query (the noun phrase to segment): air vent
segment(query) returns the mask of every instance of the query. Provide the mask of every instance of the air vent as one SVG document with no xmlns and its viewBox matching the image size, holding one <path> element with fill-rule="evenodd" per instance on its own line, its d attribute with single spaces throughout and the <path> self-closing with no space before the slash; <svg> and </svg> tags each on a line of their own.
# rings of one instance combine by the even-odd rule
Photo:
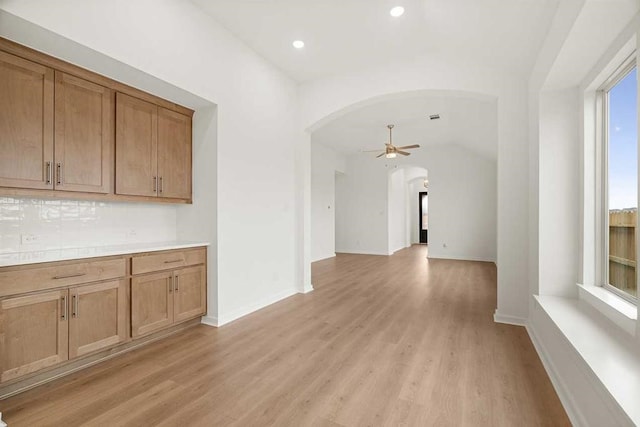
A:
<svg viewBox="0 0 640 427">
<path fill-rule="evenodd" d="M 440 115 L 439 114 L 429 115 L 430 120 L 435 120 L 440 119 Z"/>
</svg>

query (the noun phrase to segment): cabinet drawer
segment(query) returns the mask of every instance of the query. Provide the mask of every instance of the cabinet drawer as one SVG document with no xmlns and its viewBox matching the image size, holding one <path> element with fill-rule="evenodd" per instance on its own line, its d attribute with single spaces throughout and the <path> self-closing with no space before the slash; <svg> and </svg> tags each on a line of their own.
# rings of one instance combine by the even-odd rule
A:
<svg viewBox="0 0 640 427">
<path fill-rule="evenodd" d="M 177 268 L 192 265 L 204 264 L 206 260 L 206 249 L 202 248 L 197 249 L 169 251 L 132 257 L 132 275 Z"/>
<path fill-rule="evenodd" d="M 126 263 L 124 258 L 117 259 L 68 263 L 38 268 L 30 268 L 8 271 L 0 271 L 0 297 L 11 295 L 92 282 L 123 277 L 126 273 Z"/>
</svg>

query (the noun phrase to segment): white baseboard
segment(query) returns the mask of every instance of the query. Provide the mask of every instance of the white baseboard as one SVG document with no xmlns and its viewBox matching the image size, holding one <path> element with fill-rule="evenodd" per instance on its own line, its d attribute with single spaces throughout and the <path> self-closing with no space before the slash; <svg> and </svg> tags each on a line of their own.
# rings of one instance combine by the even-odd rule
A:
<svg viewBox="0 0 640 427">
<path fill-rule="evenodd" d="M 312 263 L 315 262 L 324 260 L 332 258 L 336 256 L 336 255 L 334 252 L 333 254 L 329 254 L 321 256 L 315 259 L 312 259 L 311 261 Z"/>
<path fill-rule="evenodd" d="M 209 326 L 218 327 L 231 322 L 260 309 L 284 299 L 297 293 L 304 294 L 311 293 L 314 289 L 312 284 L 307 284 L 302 291 L 298 290 L 295 291 L 291 290 L 286 290 L 275 294 L 269 297 L 263 299 L 255 303 L 246 306 L 241 309 L 235 310 L 223 317 L 222 323 L 216 316 L 202 316 L 201 323 Z"/>
<path fill-rule="evenodd" d="M 374 255 L 387 256 L 392 255 L 391 253 L 380 251 L 361 249 L 339 249 L 341 250 L 336 250 L 337 253 L 357 254 L 364 255 Z"/>
<path fill-rule="evenodd" d="M 549 354 L 535 332 L 535 328 L 531 325 L 527 325 L 526 329 L 535 349 L 565 410 L 573 426 L 588 426 L 587 421 L 577 408 L 577 406 L 568 389 L 565 383 L 562 379 L 557 369 L 549 356 Z"/>
<path fill-rule="evenodd" d="M 296 294 L 300 292 L 295 288 L 286 289 L 261 299 L 255 302 L 223 314 L 219 315 L 217 321 L 217 326 L 222 326 L 260 309 Z"/>
<path fill-rule="evenodd" d="M 469 255 L 459 255 L 437 254 L 439 253 L 433 254 L 431 250 L 426 258 L 431 259 L 443 259 L 456 260 L 469 261 L 490 262 L 494 263 L 497 262 L 493 259 L 490 259 L 485 257 Z"/>
<path fill-rule="evenodd" d="M 201 318 L 201 323 L 209 326 L 218 327 L 218 321 L 217 317 L 209 316 L 205 316 Z"/>
<path fill-rule="evenodd" d="M 494 314 L 494 322 L 499 323 L 512 325 L 519 326 L 527 326 L 527 319 L 515 316 L 502 314 L 496 310 Z"/>
<path fill-rule="evenodd" d="M 304 286 L 303 290 L 298 292 L 299 293 L 306 294 L 311 292 L 315 289 L 314 288 L 312 284 L 308 284 Z"/>
</svg>

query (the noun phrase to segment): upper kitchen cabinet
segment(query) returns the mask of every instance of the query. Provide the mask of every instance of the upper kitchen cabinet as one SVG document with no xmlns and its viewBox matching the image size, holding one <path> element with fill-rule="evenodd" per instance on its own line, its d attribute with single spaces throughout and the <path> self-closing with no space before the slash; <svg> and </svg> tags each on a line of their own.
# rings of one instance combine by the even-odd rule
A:
<svg viewBox="0 0 640 427">
<path fill-rule="evenodd" d="M 4 39 L 0 38 L 0 195 L 42 197 L 62 197 L 76 199 L 190 203 L 192 199 L 192 110 Z"/>
<path fill-rule="evenodd" d="M 190 201 L 192 183 L 191 164 L 192 158 L 191 117 L 118 92 L 116 106 L 116 193 L 126 195 L 147 196 Z"/>
<path fill-rule="evenodd" d="M 158 196 L 164 197 L 190 200 L 192 195 L 192 170 L 191 166 L 192 158 L 192 139 L 191 135 L 192 123 L 191 117 L 160 107 L 158 111 L 158 165 L 159 183 Z"/>
<path fill-rule="evenodd" d="M 34 189 L 52 189 L 54 104 L 54 70 L 7 53 L 0 51 L 0 140 L 2 156 L 0 154 L 0 186 Z"/>
<path fill-rule="evenodd" d="M 104 193 L 109 193 L 112 187 L 113 167 L 114 126 L 113 121 L 113 91 L 104 87 L 64 73 L 55 71 L 55 123 L 54 188 L 59 190 Z"/>
<path fill-rule="evenodd" d="M 115 190 L 116 194 L 142 196 L 156 196 L 158 189 L 157 162 L 157 152 L 158 138 L 157 134 L 158 112 L 158 107 L 154 104 L 117 92 L 116 99 L 116 186 Z"/>
</svg>

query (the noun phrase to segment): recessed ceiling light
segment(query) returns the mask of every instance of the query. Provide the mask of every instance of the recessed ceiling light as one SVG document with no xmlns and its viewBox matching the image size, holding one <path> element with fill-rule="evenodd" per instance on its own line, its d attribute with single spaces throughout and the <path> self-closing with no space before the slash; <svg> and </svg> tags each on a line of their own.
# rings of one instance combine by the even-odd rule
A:
<svg viewBox="0 0 640 427">
<path fill-rule="evenodd" d="M 393 7 L 390 11 L 390 15 L 393 17 L 398 17 L 404 14 L 404 7 L 400 6 L 395 6 L 397 7 Z"/>
<path fill-rule="evenodd" d="M 295 49 L 300 49 L 304 47 L 304 42 L 300 40 L 295 40 L 292 44 L 293 44 L 293 47 L 297 48 Z"/>
</svg>

